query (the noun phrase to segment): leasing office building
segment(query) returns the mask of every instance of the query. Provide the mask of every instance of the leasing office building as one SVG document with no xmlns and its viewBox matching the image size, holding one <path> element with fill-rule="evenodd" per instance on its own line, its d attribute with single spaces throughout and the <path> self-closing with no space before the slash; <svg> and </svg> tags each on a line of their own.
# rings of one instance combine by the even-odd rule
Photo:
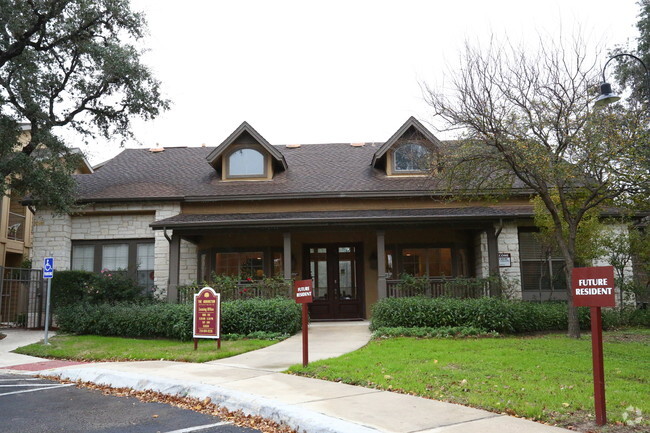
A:
<svg viewBox="0 0 650 433">
<path fill-rule="evenodd" d="M 127 149 L 91 174 L 78 175 L 78 201 L 86 205 L 79 214 L 58 216 L 46 211 L 37 211 L 34 233 L 34 261 L 38 264 L 49 251 L 56 257 L 57 269 L 82 269 L 92 271 L 126 269 L 145 287 L 153 288 L 159 296 L 175 299 L 177 286 L 207 279 L 212 273 L 238 276 L 243 279 L 281 274 L 285 278 L 314 279 L 315 295 L 310 314 L 317 319 L 350 319 L 367 317 L 371 305 L 381 298 L 394 295 L 395 280 L 403 273 L 439 279 L 459 277 L 486 277 L 497 273 L 507 278 L 515 289 L 515 295 L 527 299 L 565 298 L 560 259 L 544 252 L 533 235 L 530 191 L 515 188 L 512 198 L 497 204 L 448 202 L 435 199 L 435 177 L 428 176 L 418 162 L 433 159 L 444 145 L 414 118 L 410 118 L 385 143 L 347 143 L 273 146 L 246 121 L 217 147 L 183 148 Z"/>
</svg>

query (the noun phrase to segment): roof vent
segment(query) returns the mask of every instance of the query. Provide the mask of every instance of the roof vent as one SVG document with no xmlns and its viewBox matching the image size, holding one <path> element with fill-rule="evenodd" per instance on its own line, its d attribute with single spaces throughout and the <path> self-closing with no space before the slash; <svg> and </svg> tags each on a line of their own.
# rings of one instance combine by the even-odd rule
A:
<svg viewBox="0 0 650 433">
<path fill-rule="evenodd" d="M 201 147 L 205 148 L 206 147 L 206 143 L 202 143 L 201 146 Z"/>
<path fill-rule="evenodd" d="M 361 142 L 357 143 L 351 143 L 350 145 L 353 147 L 361 147 L 365 146 L 366 143 L 364 142 Z"/>
<path fill-rule="evenodd" d="M 162 152 L 166 149 L 163 147 L 154 147 L 156 148 L 151 148 L 147 150 L 152 153 L 157 153 Z"/>
<path fill-rule="evenodd" d="M 285 146 L 288 148 L 300 148 L 301 146 L 301 144 L 289 144 Z"/>
</svg>

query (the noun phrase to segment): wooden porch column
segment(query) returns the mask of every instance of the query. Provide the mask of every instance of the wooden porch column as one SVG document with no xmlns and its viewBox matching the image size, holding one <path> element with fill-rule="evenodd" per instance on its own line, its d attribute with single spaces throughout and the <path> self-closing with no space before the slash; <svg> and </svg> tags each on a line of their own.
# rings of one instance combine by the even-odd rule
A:
<svg viewBox="0 0 650 433">
<path fill-rule="evenodd" d="M 387 297 L 386 269 L 385 262 L 385 231 L 377 231 L 377 267 L 378 279 L 377 283 L 378 299 L 382 299 Z"/>
<path fill-rule="evenodd" d="M 180 235 L 174 232 L 169 243 L 169 273 L 167 295 L 168 302 L 173 303 L 178 303 L 178 292 L 177 287 L 179 283 L 180 253 Z"/>
<path fill-rule="evenodd" d="M 291 233 L 285 232 L 283 235 L 283 268 L 284 277 L 287 281 L 292 278 L 291 259 Z"/>
</svg>

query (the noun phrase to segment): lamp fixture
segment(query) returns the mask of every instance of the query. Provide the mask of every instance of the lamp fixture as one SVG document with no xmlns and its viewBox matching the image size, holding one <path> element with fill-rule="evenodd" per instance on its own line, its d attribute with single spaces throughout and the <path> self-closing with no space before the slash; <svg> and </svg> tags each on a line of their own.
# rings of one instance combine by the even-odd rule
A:
<svg viewBox="0 0 650 433">
<path fill-rule="evenodd" d="M 646 74 L 646 79 L 649 86 L 650 86 L 650 73 L 644 62 L 637 56 L 627 53 L 620 53 L 611 57 L 610 57 L 603 67 L 602 76 L 603 79 L 600 88 L 600 94 L 596 100 L 594 105 L 597 107 L 602 107 L 621 100 L 621 96 L 613 92 L 610 84 L 606 82 L 605 71 L 610 61 L 616 58 L 624 56 L 630 57 L 636 59 L 644 67 Z"/>
</svg>

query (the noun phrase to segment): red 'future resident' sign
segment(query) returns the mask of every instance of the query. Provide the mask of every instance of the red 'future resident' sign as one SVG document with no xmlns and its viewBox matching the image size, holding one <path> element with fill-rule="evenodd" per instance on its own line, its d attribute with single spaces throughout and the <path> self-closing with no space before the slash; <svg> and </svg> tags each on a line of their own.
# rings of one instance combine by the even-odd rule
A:
<svg viewBox="0 0 650 433">
<path fill-rule="evenodd" d="M 312 280 L 301 280 L 299 281 L 295 281 L 294 286 L 294 296 L 297 303 L 311 303 L 313 300 L 313 293 Z"/>
<path fill-rule="evenodd" d="M 614 286 L 615 288 L 614 269 L 611 265 L 602 267 L 594 267 L 574 268 L 572 274 L 572 280 L 573 302 L 574 306 L 601 307 L 614 307 L 616 304 Z"/>
<path fill-rule="evenodd" d="M 199 291 L 199 293 L 194 295 L 194 315 L 193 338 L 220 338 L 220 294 L 216 293 L 211 287 L 205 287 Z"/>
</svg>

